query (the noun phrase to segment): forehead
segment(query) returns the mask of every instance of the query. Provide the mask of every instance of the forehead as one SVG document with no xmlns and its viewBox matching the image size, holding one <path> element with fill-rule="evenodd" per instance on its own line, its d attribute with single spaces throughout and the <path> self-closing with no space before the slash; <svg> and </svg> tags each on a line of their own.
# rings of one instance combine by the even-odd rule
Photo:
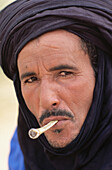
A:
<svg viewBox="0 0 112 170">
<path fill-rule="evenodd" d="M 41 47 L 49 47 L 54 48 L 54 49 L 59 47 L 60 46 L 65 48 L 66 50 L 66 47 L 69 48 L 71 47 L 71 49 L 75 47 L 75 48 L 80 47 L 81 42 L 80 38 L 76 35 L 64 30 L 58 30 L 50 32 L 44 34 L 37 38 L 31 41 L 23 48 L 19 54 L 19 55 L 29 49 L 31 49 L 31 45 L 33 48 L 34 44 L 38 47 L 38 49 Z"/>
<path fill-rule="evenodd" d="M 73 54 L 78 56 L 78 53 L 82 50 L 81 47 L 81 41 L 79 37 L 71 33 L 64 30 L 57 30 L 55 31 L 49 32 L 44 34 L 38 38 L 35 39 L 28 43 L 21 51 L 18 56 L 18 63 L 20 63 L 23 65 L 27 63 L 38 62 L 41 58 L 44 62 L 44 63 L 48 62 L 49 59 L 49 64 L 53 62 L 55 62 L 55 60 L 62 60 L 62 63 L 64 59 L 65 61 L 69 59 Z"/>
<path fill-rule="evenodd" d="M 68 42 L 67 46 L 69 44 L 71 46 L 75 46 L 75 43 L 79 44 L 78 43 L 80 42 L 80 38 L 76 35 L 67 31 L 63 30 L 57 30 L 55 31 L 49 32 L 45 34 L 44 34 L 38 38 L 37 37 L 38 44 L 52 45 L 50 44 L 54 45 L 54 47 L 59 45 L 66 46 L 67 41 Z"/>
</svg>

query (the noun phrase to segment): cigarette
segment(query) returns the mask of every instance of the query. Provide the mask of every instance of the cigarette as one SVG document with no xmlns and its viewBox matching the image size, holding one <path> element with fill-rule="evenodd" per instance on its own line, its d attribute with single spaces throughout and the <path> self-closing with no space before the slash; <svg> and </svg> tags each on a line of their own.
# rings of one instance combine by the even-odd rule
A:
<svg viewBox="0 0 112 170">
<path fill-rule="evenodd" d="M 40 128 L 33 128 L 29 130 L 28 134 L 31 139 L 36 139 L 37 138 L 43 133 L 49 129 L 53 126 L 59 121 L 57 120 L 53 121 L 51 121 L 47 124 L 44 126 Z"/>
</svg>

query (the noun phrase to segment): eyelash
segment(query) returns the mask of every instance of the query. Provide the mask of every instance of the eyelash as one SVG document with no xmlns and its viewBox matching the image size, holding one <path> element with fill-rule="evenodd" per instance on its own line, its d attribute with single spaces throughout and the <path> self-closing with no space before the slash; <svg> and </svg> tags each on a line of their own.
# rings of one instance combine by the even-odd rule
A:
<svg viewBox="0 0 112 170">
<path fill-rule="evenodd" d="M 67 77 L 68 77 L 74 74 L 72 73 L 74 72 L 68 71 L 60 71 L 57 76 L 58 77 L 59 76 L 60 77 L 64 77 L 62 78 Z M 29 84 L 35 82 L 33 81 L 38 81 L 38 78 L 36 77 L 30 77 L 30 78 L 25 80 L 24 83 L 24 84 L 29 83 Z"/>
</svg>

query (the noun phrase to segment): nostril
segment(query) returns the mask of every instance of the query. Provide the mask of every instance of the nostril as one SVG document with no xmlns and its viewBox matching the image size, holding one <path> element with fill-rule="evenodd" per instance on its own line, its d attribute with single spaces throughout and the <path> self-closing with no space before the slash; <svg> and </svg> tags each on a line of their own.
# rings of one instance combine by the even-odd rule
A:
<svg viewBox="0 0 112 170">
<path fill-rule="evenodd" d="M 57 104 L 58 103 L 53 103 L 52 106 L 56 106 Z"/>
</svg>

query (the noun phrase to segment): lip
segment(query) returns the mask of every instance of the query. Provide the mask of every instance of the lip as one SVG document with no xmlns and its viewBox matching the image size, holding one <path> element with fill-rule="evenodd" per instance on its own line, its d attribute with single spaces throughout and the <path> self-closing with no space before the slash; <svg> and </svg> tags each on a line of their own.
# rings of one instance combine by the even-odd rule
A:
<svg viewBox="0 0 112 170">
<path fill-rule="evenodd" d="M 53 116 L 45 119 L 44 120 L 42 124 L 42 126 L 46 125 L 47 124 L 51 121 L 58 120 L 58 121 L 55 126 L 54 124 L 55 127 L 57 124 L 59 124 L 64 121 L 69 120 L 71 120 L 71 118 L 64 116 Z"/>
</svg>

